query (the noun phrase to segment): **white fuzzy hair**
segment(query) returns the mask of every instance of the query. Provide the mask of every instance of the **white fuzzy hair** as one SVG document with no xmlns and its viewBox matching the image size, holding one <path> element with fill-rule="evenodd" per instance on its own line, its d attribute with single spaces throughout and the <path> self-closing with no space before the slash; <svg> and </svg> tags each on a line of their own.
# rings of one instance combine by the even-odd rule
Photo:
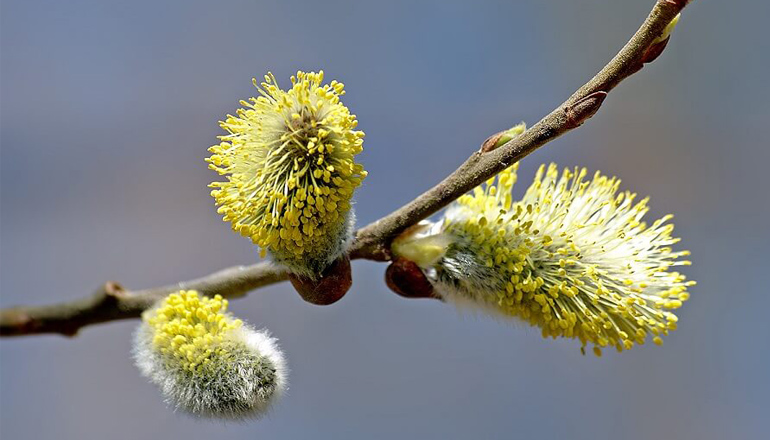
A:
<svg viewBox="0 0 770 440">
<path fill-rule="evenodd" d="M 227 351 L 233 355 L 230 359 L 218 361 L 213 356 L 203 372 L 190 373 L 170 356 L 160 353 L 152 344 L 153 332 L 149 325 L 143 322 L 135 332 L 133 354 L 135 362 L 141 373 L 159 388 L 167 403 L 177 409 L 199 417 L 238 420 L 262 417 L 287 388 L 287 368 L 285 359 L 274 338 L 265 330 L 256 330 L 245 325 L 237 330 L 228 340 Z"/>
</svg>

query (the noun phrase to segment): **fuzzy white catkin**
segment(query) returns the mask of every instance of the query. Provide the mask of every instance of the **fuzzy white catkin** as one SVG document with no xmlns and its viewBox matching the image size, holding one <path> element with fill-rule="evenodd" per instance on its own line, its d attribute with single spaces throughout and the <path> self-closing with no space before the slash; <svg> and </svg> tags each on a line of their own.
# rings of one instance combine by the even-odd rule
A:
<svg viewBox="0 0 770 440">
<path fill-rule="evenodd" d="M 199 417 L 238 420 L 261 417 L 287 388 L 286 361 L 276 342 L 265 330 L 256 330 L 225 314 L 226 300 L 199 298 L 195 292 L 180 292 L 183 298 L 186 294 L 197 307 L 189 307 L 190 301 L 178 300 L 186 310 L 179 314 L 165 301 L 145 314 L 143 322 L 135 333 L 133 355 L 140 372 L 159 388 L 167 403 L 176 409 Z M 214 322 L 211 333 L 201 335 L 187 332 L 187 340 L 183 342 L 185 322 L 193 329 L 197 326 L 206 327 L 207 317 L 209 323 Z M 213 313 L 203 305 L 205 301 L 225 303 Z M 187 321 L 178 318 L 189 311 Z M 225 321 L 225 326 L 219 326 L 219 321 Z"/>
</svg>

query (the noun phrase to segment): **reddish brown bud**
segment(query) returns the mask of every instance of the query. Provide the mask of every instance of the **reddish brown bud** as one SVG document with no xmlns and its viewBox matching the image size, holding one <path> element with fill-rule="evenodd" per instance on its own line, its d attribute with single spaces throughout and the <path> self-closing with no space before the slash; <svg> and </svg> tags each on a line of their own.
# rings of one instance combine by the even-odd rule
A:
<svg viewBox="0 0 770 440">
<path fill-rule="evenodd" d="M 575 128 L 581 125 L 595 114 L 601 106 L 607 96 L 607 92 L 603 91 L 598 91 L 590 94 L 579 100 L 570 106 L 566 107 L 565 111 L 567 119 L 567 128 Z"/>
<path fill-rule="evenodd" d="M 496 133 L 485 140 L 480 149 L 482 153 L 490 152 L 500 147 L 517 136 L 523 133 L 526 129 L 526 124 L 522 122 L 506 130 Z"/>
<path fill-rule="evenodd" d="M 396 258 L 388 267 L 385 273 L 385 282 L 390 289 L 402 297 L 411 298 L 438 298 L 435 293 L 432 285 L 427 279 L 417 264 L 404 258 Z"/>
<path fill-rule="evenodd" d="M 643 55 L 641 60 L 643 64 L 651 63 L 652 62 L 659 57 L 667 45 L 670 39 L 670 36 L 661 41 L 653 44 L 647 48 Z"/>
<path fill-rule="evenodd" d="M 480 149 L 481 152 L 488 152 L 494 150 L 497 146 L 498 141 L 502 138 L 506 131 L 501 131 L 496 133 L 486 139 L 483 143 Z"/>
<path fill-rule="evenodd" d="M 350 261 L 347 256 L 343 256 L 334 262 L 331 266 L 327 268 L 319 279 L 315 280 L 299 276 L 293 274 L 289 274 L 289 279 L 292 285 L 303 299 L 308 302 L 317 305 L 329 305 L 335 303 L 343 297 L 352 285 L 352 277 Z"/>
</svg>

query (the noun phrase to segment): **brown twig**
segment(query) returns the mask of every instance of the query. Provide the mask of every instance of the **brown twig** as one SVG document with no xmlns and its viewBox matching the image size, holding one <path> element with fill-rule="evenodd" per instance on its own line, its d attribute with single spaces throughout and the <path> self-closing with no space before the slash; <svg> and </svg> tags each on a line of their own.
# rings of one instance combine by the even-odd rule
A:
<svg viewBox="0 0 770 440">
<path fill-rule="evenodd" d="M 687 0 L 658 0 L 643 24 L 614 58 L 598 73 L 557 108 L 523 133 L 496 149 L 475 152 L 459 168 L 438 184 L 394 212 L 358 230 L 349 253 L 350 258 L 387 261 L 391 258 L 389 247 L 393 238 L 410 226 L 435 213 L 471 189 L 510 166 L 544 144 L 581 125 L 596 113 L 609 92 L 623 80 L 641 69 L 645 63 L 653 60 L 664 50 L 667 40 L 652 47 L 654 41 L 671 21 L 686 5 Z M 48 333 L 57 333 L 72 336 L 82 327 L 97 323 L 137 317 L 156 300 L 178 289 L 194 289 L 209 295 L 219 294 L 225 297 L 240 296 L 251 290 L 288 279 L 283 271 L 272 264 L 262 263 L 225 269 L 198 279 L 169 286 L 136 291 L 126 291 L 116 283 L 108 282 L 90 297 L 70 302 L 46 306 L 9 308 L 0 311 L 0 335 L 9 336 Z"/>
<path fill-rule="evenodd" d="M 16 336 L 47 333 L 57 333 L 73 337 L 80 328 L 92 324 L 139 317 L 143 311 L 159 299 L 180 289 L 195 290 L 211 295 L 219 294 L 229 298 L 241 296 L 254 289 L 286 280 L 287 276 L 283 270 L 268 262 L 262 262 L 249 266 L 238 266 L 225 269 L 197 279 L 166 286 L 136 291 L 128 291 L 115 282 L 107 282 L 92 295 L 75 301 L 43 306 L 17 307 L 0 310 L 0 336 Z"/>
</svg>

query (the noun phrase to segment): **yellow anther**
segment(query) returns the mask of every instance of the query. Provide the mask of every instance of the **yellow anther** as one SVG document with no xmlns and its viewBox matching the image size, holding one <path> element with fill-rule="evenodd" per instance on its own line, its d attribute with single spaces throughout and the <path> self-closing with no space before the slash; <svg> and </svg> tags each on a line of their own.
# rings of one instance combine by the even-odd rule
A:
<svg viewBox="0 0 770 440">
<path fill-rule="evenodd" d="M 200 365 L 212 352 L 212 348 L 222 341 L 225 336 L 242 325 L 241 320 L 232 320 L 225 314 L 228 302 L 218 295 L 214 298 L 200 297 L 196 291 L 180 291 L 170 295 L 156 307 L 143 315 L 143 319 L 152 329 L 154 333 L 152 343 L 160 352 L 173 357 L 179 361 L 188 369 L 193 369 Z"/>
<path fill-rule="evenodd" d="M 360 185 L 366 174 L 361 165 L 354 162 L 354 157 L 362 151 L 363 132 L 355 130 L 357 120 L 339 100 L 345 86 L 338 82 L 328 85 L 322 84 L 323 74 L 299 72 L 292 78 L 292 87 L 285 91 L 279 88 L 273 75 L 269 73 L 259 87 L 262 97 L 241 102 L 242 107 L 235 116 L 229 116 L 221 125 L 227 134 L 220 136 L 221 142 L 210 148 L 212 155 L 208 160 L 217 172 L 228 177 L 226 181 L 212 183 L 215 190 L 211 192 L 224 219 L 232 223 L 234 230 L 249 238 L 263 249 L 280 254 L 282 258 L 302 261 L 304 257 L 325 254 L 336 239 L 333 235 L 350 210 L 353 190 Z M 304 198 L 307 194 L 336 195 L 334 199 L 315 209 L 307 209 Z"/>
</svg>

